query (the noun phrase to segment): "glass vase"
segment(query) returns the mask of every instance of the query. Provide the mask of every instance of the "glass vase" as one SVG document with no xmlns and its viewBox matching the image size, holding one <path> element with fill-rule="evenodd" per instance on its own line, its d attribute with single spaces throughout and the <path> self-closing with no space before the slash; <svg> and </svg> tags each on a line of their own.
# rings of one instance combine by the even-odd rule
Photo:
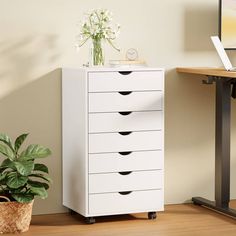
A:
<svg viewBox="0 0 236 236">
<path fill-rule="evenodd" d="M 100 66 L 104 65 L 105 58 L 104 55 L 104 51 L 102 45 L 102 40 L 100 39 L 93 39 L 92 41 L 93 45 L 92 52 L 92 59 L 93 65 L 100 65 Z"/>
</svg>

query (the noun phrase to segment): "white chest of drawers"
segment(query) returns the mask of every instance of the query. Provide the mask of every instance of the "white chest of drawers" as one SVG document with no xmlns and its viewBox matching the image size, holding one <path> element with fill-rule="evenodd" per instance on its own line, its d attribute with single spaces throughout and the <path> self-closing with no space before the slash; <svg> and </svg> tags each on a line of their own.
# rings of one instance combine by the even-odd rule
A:
<svg viewBox="0 0 236 236">
<path fill-rule="evenodd" d="M 63 154 L 63 205 L 84 216 L 92 222 L 95 216 L 144 212 L 149 212 L 149 218 L 155 218 L 155 211 L 163 211 L 164 205 L 164 163 L 164 70 L 159 68 L 110 68 L 62 69 L 62 116 L 63 132 L 62 136 Z"/>
</svg>

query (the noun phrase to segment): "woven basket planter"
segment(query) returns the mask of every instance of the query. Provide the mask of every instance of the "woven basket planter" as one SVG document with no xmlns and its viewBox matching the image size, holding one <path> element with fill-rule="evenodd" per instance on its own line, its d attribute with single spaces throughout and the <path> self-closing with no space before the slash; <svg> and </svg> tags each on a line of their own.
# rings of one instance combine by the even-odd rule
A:
<svg viewBox="0 0 236 236">
<path fill-rule="evenodd" d="M 32 211 L 33 201 L 29 203 L 25 203 L 13 202 L 7 201 L 9 202 L 0 202 L 0 233 L 18 233 L 27 231 L 29 228 L 30 223 L 32 214 Z M 4 198 L 7 200 L 5 197 L 0 197 L 0 198 Z"/>
</svg>

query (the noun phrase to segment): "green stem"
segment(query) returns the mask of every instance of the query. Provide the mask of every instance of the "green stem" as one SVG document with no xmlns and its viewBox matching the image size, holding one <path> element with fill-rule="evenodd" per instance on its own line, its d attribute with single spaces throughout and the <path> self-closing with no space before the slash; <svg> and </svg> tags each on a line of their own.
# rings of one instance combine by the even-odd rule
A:
<svg viewBox="0 0 236 236">
<path fill-rule="evenodd" d="M 101 39 L 93 39 L 93 65 L 104 65 L 104 56 L 102 47 L 101 43 Z"/>
<path fill-rule="evenodd" d="M 84 40 L 79 46 L 80 47 L 81 47 L 92 37 L 90 36 Z"/>
<path fill-rule="evenodd" d="M 114 46 L 114 45 L 110 39 L 107 39 L 107 40 L 112 47 L 119 52 L 120 52 L 120 49 Z"/>
</svg>

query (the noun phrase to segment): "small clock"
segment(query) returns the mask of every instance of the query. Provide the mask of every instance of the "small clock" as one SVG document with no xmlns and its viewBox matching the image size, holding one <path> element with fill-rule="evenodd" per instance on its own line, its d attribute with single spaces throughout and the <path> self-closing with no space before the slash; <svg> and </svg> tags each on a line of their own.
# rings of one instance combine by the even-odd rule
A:
<svg viewBox="0 0 236 236">
<path fill-rule="evenodd" d="M 127 50 L 126 53 L 126 58 L 131 61 L 134 61 L 138 59 L 138 52 L 135 48 L 131 48 Z"/>
</svg>

